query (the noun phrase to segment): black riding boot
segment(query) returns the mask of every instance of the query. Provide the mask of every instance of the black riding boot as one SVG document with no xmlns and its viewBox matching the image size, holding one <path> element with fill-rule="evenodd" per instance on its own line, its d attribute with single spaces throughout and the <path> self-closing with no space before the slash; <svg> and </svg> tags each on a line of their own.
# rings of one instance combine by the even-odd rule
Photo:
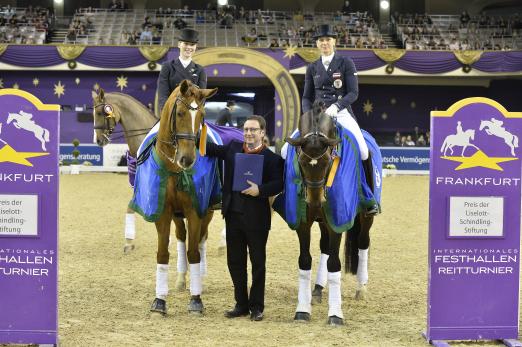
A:
<svg viewBox="0 0 522 347">
<path fill-rule="evenodd" d="M 370 152 L 367 160 L 362 161 L 364 173 L 365 173 L 366 181 L 372 192 L 375 193 L 374 185 L 373 168 L 371 157 L 371 156 Z M 377 203 L 375 203 L 367 208 L 366 212 L 366 216 L 373 216 L 379 213 L 379 208 Z"/>
</svg>

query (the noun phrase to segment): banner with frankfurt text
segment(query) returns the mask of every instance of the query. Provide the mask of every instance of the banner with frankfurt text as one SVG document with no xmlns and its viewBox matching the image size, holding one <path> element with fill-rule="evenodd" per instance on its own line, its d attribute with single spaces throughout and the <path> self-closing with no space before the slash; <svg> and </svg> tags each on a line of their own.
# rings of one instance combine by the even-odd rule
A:
<svg viewBox="0 0 522 347">
<path fill-rule="evenodd" d="M 440 340 L 516 339 L 518 335 L 519 302 L 521 188 L 521 150 L 518 139 L 522 131 L 522 112 L 509 112 L 497 102 L 488 98 L 476 97 L 462 100 L 454 104 L 446 111 L 431 111 L 430 189 L 429 208 L 428 310 L 426 338 L 431 341 Z"/>
<path fill-rule="evenodd" d="M 57 245 L 58 237 L 59 127 L 60 105 L 45 105 L 30 93 L 17 89 L 0 89 L 0 207 L 0 344 L 57 344 L 57 274 L 58 252 Z"/>
</svg>

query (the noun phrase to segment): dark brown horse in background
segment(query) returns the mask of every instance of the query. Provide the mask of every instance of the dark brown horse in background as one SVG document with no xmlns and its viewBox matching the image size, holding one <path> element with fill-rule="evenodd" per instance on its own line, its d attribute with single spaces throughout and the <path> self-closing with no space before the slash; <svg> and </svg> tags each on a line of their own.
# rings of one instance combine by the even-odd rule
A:
<svg viewBox="0 0 522 347">
<path fill-rule="evenodd" d="M 166 298 L 168 293 L 169 242 L 171 222 L 174 218 L 177 230 L 184 230 L 183 221 L 179 216 L 181 214 L 188 220 L 188 244 L 187 255 L 190 273 L 190 289 L 191 297 L 188 307 L 189 312 L 202 314 L 204 307 L 201 299 L 202 285 L 200 269 L 201 258 L 199 248 L 201 242 L 205 240 L 208 226 L 214 211 L 208 210 L 201 218 L 192 204 L 191 196 L 185 192 L 176 189 L 177 181 L 181 171 L 191 169 L 196 160 L 196 138 L 204 119 L 204 101 L 216 93 L 218 89 L 200 89 L 185 79 L 172 93 L 166 103 L 161 113 L 159 131 L 154 149 L 162 162 L 171 175 L 168 179 L 163 212 L 155 223 L 158 237 L 156 286 L 156 296 L 150 311 L 167 314 Z"/>
<path fill-rule="evenodd" d="M 299 268 L 299 281 L 298 304 L 295 316 L 295 321 L 310 321 L 312 296 L 320 302 L 321 295 L 324 284 L 316 284 L 313 295 L 311 289 L 311 276 L 312 258 L 310 253 L 311 227 L 314 222 L 318 222 L 321 231 L 320 248 L 322 254 L 327 256 L 327 261 L 321 263 L 319 271 L 325 272 L 324 265 L 326 265 L 329 300 L 328 325 L 344 325 L 344 318 L 342 310 L 341 287 L 341 264 L 339 256 L 339 252 L 342 235 L 332 230 L 326 221 L 323 205 L 326 201 L 325 187 L 329 173 L 333 163 L 332 153 L 334 148 L 340 141 L 336 134 L 335 124 L 330 117 L 323 113 L 323 108 L 320 103 L 316 103 L 312 110 L 302 115 L 299 122 L 300 137 L 295 139 L 287 138 L 287 142 L 295 147 L 299 165 L 304 184 L 307 218 L 298 225 L 297 230 L 300 245 Z M 367 253 L 370 241 L 369 231 L 373 222 L 373 216 L 365 216 L 364 213 L 359 213 L 352 228 L 347 231 L 345 255 L 345 271 L 350 271 L 357 276 L 359 284 L 356 297 L 360 298 L 365 290 L 368 277 L 367 272 Z"/>
</svg>

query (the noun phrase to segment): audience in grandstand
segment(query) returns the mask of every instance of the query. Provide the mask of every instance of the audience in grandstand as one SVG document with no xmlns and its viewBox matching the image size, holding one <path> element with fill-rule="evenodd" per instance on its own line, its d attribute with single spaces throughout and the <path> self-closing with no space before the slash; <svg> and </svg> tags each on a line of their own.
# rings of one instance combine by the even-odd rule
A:
<svg viewBox="0 0 522 347">
<path fill-rule="evenodd" d="M 395 27 L 397 38 L 403 43 L 403 47 L 407 49 L 450 50 L 465 50 L 469 49 L 480 50 L 508 50 L 517 45 L 516 37 L 520 34 L 520 22 L 518 14 L 506 18 L 489 16 L 484 13 L 472 17 L 464 10 L 460 16 L 434 16 L 415 14 L 394 14 L 391 19 L 391 24 Z"/>
<path fill-rule="evenodd" d="M 38 44 L 42 44 L 46 42 L 47 35 L 51 21 L 48 10 L 40 7 L 33 8 L 31 5 L 25 9 L 15 9 L 8 5 L 0 8 L 0 43 Z"/>
</svg>

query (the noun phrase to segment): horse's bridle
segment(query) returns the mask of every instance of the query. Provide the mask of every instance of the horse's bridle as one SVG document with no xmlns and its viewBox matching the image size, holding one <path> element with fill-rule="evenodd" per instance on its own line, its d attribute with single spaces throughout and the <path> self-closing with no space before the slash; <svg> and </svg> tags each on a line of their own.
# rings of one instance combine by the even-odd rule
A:
<svg viewBox="0 0 522 347">
<path fill-rule="evenodd" d="M 104 118 L 104 122 L 103 126 L 94 126 L 95 131 L 96 130 L 102 130 L 104 131 L 103 135 L 108 139 L 106 140 L 110 140 L 110 137 L 113 132 L 115 127 L 116 127 L 116 120 L 114 116 L 114 111 L 113 106 L 107 103 L 100 103 L 98 104 L 94 106 L 94 110 L 96 110 L 100 106 L 104 108 L 102 109 Z"/>
<path fill-rule="evenodd" d="M 104 107 L 102 108 L 104 119 L 104 124 L 101 126 L 96 126 L 92 127 L 96 130 L 103 130 L 103 136 L 109 141 L 111 141 L 111 135 L 114 133 L 126 133 L 118 136 L 113 139 L 118 139 L 126 136 L 131 137 L 140 136 L 148 133 L 151 128 L 147 128 L 126 130 L 120 130 L 115 132 L 114 130 L 117 124 L 116 116 L 115 118 L 114 113 L 114 108 L 111 104 L 103 102 L 98 104 L 94 106 L 94 111 L 99 107 Z"/>
<path fill-rule="evenodd" d="M 177 96 L 174 105 L 173 109 L 171 113 L 171 129 L 172 139 L 171 143 L 176 149 L 178 140 L 182 139 L 196 142 L 197 136 L 200 130 L 198 130 L 195 134 L 185 133 L 176 133 L 176 116 L 177 106 L 178 102 L 182 104 L 191 111 L 199 111 L 201 108 L 203 106 L 197 103 L 197 107 L 194 107 L 186 102 L 181 96 Z M 203 116 L 201 121 L 203 124 Z"/>
<path fill-rule="evenodd" d="M 178 139 L 187 140 L 196 142 L 200 131 L 200 128 L 195 134 L 185 133 L 176 133 L 176 118 L 177 104 L 178 102 L 182 103 L 185 107 L 191 111 L 199 111 L 202 107 L 202 105 L 197 103 L 197 107 L 193 107 L 184 100 L 181 96 L 177 96 L 170 117 L 170 123 L 171 141 L 165 141 L 158 138 L 157 141 L 171 145 L 176 151 L 178 146 Z M 172 163 L 176 163 L 175 159 L 171 157 L 165 153 L 158 147 L 158 150 Z M 202 117 L 201 121 L 202 125 L 204 121 L 204 117 Z"/>
<path fill-rule="evenodd" d="M 309 188 L 320 188 L 325 186 L 326 181 L 327 177 L 332 165 L 333 161 L 331 155 L 328 164 L 327 174 L 324 177 L 324 178 L 318 181 L 313 181 L 307 180 L 301 169 L 301 175 L 303 178 L 304 185 Z M 332 148 L 331 146 L 327 146 L 324 152 L 317 156 L 312 156 L 308 154 L 300 147 L 296 149 L 298 157 L 302 154 L 309 158 L 311 160 L 317 161 L 324 156 L 330 152 L 331 152 Z M 303 136 L 304 139 L 314 136 L 315 137 L 320 137 L 327 138 L 329 137 L 325 134 L 316 130 L 308 133 Z"/>
</svg>

